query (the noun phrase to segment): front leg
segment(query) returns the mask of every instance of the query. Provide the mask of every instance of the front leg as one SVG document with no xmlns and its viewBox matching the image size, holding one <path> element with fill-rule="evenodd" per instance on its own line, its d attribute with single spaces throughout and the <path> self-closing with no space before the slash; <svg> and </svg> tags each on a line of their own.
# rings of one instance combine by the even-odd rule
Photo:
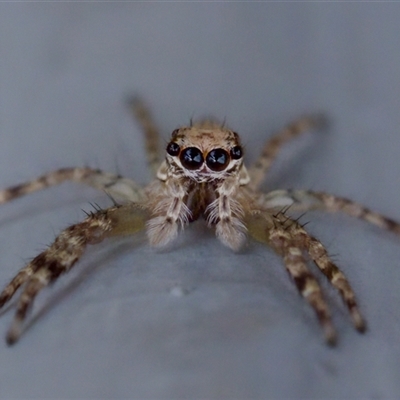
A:
<svg viewBox="0 0 400 400">
<path fill-rule="evenodd" d="M 273 209 L 280 210 L 287 207 L 290 212 L 301 212 L 319 210 L 330 212 L 342 212 L 350 216 L 363 220 L 380 228 L 393 232 L 400 236 L 400 223 L 379 213 L 373 211 L 361 204 L 343 197 L 336 196 L 328 193 L 305 190 L 275 190 L 266 194 L 262 194 L 259 199 L 259 206 L 265 209 Z"/>
<path fill-rule="evenodd" d="M 5 288 L 0 295 L 0 307 L 4 306 L 14 295 L 18 288 L 22 286 L 22 292 L 17 302 L 17 308 L 15 316 L 6 338 L 8 344 L 13 344 L 20 338 L 22 324 L 26 317 L 28 311 L 38 293 L 45 287 L 56 280 L 59 276 L 69 271 L 82 256 L 88 244 L 95 244 L 110 236 L 133 234 L 144 228 L 147 212 L 139 206 L 134 204 L 129 205 L 113 207 L 90 214 L 84 221 L 73 225 L 64 230 L 46 250 L 37 256 L 24 268 L 14 278 Z"/>
</svg>

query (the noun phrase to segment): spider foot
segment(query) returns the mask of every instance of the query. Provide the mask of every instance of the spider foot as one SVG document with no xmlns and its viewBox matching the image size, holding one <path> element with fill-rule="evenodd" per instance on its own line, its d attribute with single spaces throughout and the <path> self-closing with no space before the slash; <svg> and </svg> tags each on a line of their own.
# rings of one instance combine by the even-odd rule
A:
<svg viewBox="0 0 400 400">
<path fill-rule="evenodd" d="M 18 320 L 14 320 L 6 335 L 6 343 L 10 346 L 16 343 L 19 339 L 21 335 L 22 327 L 22 321 Z"/>
<path fill-rule="evenodd" d="M 150 244 L 155 247 L 164 247 L 176 238 L 178 234 L 178 224 L 170 218 L 166 217 L 155 217 L 148 221 L 146 225 L 147 227 L 147 233 L 149 240 Z"/>
<path fill-rule="evenodd" d="M 335 346 L 337 343 L 337 336 L 336 331 L 332 323 L 330 322 L 323 325 L 323 330 L 326 343 L 330 346 Z"/>
<path fill-rule="evenodd" d="M 355 328 L 361 333 L 363 333 L 365 332 L 367 328 L 365 320 L 364 320 L 359 311 L 357 308 L 350 310 L 351 317 Z"/>
<path fill-rule="evenodd" d="M 231 218 L 233 219 L 219 221 L 216 226 L 216 234 L 219 240 L 225 245 L 231 248 L 232 250 L 237 251 L 242 247 L 246 239 L 245 228 L 242 222 L 236 218 Z"/>
</svg>

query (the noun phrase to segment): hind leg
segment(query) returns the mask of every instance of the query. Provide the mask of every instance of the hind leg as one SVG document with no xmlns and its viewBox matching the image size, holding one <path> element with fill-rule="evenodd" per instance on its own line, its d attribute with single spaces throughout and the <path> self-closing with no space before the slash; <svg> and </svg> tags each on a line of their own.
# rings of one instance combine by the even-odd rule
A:
<svg viewBox="0 0 400 400">
<path fill-rule="evenodd" d="M 143 130 L 145 142 L 145 148 L 147 156 L 148 164 L 154 178 L 161 162 L 160 156 L 159 131 L 154 121 L 149 109 L 143 101 L 143 100 L 138 97 L 134 97 L 130 99 L 129 98 L 128 102 L 133 114 Z"/>
<path fill-rule="evenodd" d="M 282 147 L 291 140 L 312 129 L 318 129 L 325 126 L 326 122 L 323 116 L 305 116 L 294 121 L 269 139 L 265 144 L 260 155 L 256 161 L 248 170 L 251 179 L 248 187 L 255 191 L 259 188 L 266 175 L 267 175 L 271 166 L 277 157 Z"/>
</svg>

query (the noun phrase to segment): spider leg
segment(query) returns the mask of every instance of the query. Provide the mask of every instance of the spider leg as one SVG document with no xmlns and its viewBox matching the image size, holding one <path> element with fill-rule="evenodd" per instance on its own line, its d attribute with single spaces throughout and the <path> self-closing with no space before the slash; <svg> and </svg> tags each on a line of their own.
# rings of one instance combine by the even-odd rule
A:
<svg viewBox="0 0 400 400">
<path fill-rule="evenodd" d="M 135 117 L 142 129 L 144 133 L 145 143 L 145 147 L 147 155 L 148 164 L 153 175 L 155 177 L 160 164 L 161 163 L 159 149 L 160 151 L 159 136 L 159 131 L 156 125 L 148 108 L 141 98 L 137 97 L 134 97 L 130 99 L 129 98 L 128 103 Z"/>
<path fill-rule="evenodd" d="M 22 326 L 28 311 L 38 293 L 61 275 L 69 271 L 81 257 L 89 244 L 96 244 L 108 237 L 119 235 L 131 235 L 145 228 L 145 222 L 148 217 L 147 212 L 138 205 L 134 204 L 121 206 L 113 207 L 90 214 L 86 219 L 63 230 L 51 245 L 47 249 L 37 256 L 24 268 L 20 271 L 12 281 L 8 284 L 0 295 L 0 307 L 7 303 L 15 293 L 18 288 L 22 285 L 22 291 L 17 303 L 15 316 L 6 337 L 7 343 L 13 345 L 20 337 Z"/>
<path fill-rule="evenodd" d="M 142 188 L 134 182 L 129 179 L 116 175 L 110 173 L 106 173 L 100 170 L 83 167 L 78 167 L 74 168 L 64 168 L 56 170 L 41 176 L 34 180 L 4 189 L 0 191 L 0 204 L 2 204 L 22 196 L 57 185 L 67 181 L 71 181 L 88 185 L 97 189 L 107 192 L 111 196 L 134 202 L 139 202 L 143 200 Z"/>
<path fill-rule="evenodd" d="M 312 129 L 320 129 L 326 125 L 325 117 L 321 116 L 305 116 L 294 121 L 269 139 L 265 144 L 260 155 L 256 161 L 248 170 L 251 179 L 248 187 L 254 191 L 258 189 L 282 147 L 284 145 L 289 141 Z"/>
<path fill-rule="evenodd" d="M 284 222 L 275 216 L 268 214 L 251 215 L 246 218 L 248 233 L 255 239 L 270 246 L 279 254 L 283 257 L 286 269 L 293 280 L 299 292 L 307 301 L 314 310 L 324 333 L 325 338 L 328 344 L 334 345 L 336 341 L 336 333 L 331 318 L 328 306 L 323 296 L 321 288 L 318 282 L 309 269 L 303 254 L 303 247 L 293 236 L 287 229 L 287 218 Z"/>
<path fill-rule="evenodd" d="M 260 205 L 264 208 L 270 209 L 275 208 L 290 207 L 290 211 L 298 211 L 321 210 L 331 212 L 342 212 L 353 217 L 366 221 L 381 228 L 395 233 L 400 235 L 400 223 L 371 210 L 361 204 L 345 198 L 332 195 L 327 193 L 304 190 L 276 190 L 261 196 L 260 201 Z"/>
<path fill-rule="evenodd" d="M 332 286 L 338 291 L 348 309 L 354 325 L 359 332 L 364 332 L 366 328 L 365 322 L 359 311 L 354 292 L 349 282 L 342 271 L 335 265 L 329 257 L 325 248 L 319 240 L 312 236 L 299 224 L 295 221 L 289 220 L 289 224 L 287 230 L 291 235 L 292 238 L 298 243 L 301 248 L 305 248 L 309 255 L 316 265 L 327 278 Z M 282 214 L 281 214 L 277 218 L 288 218 Z"/>
</svg>

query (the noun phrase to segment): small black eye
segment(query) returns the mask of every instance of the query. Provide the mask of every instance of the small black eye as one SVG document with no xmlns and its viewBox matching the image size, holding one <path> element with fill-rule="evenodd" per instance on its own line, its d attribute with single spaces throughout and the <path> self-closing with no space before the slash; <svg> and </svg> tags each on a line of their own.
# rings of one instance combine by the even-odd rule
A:
<svg viewBox="0 0 400 400">
<path fill-rule="evenodd" d="M 176 156 L 178 155 L 180 151 L 180 147 L 177 143 L 173 142 L 170 142 L 168 145 L 166 150 L 168 154 L 172 156 Z"/>
<path fill-rule="evenodd" d="M 229 162 L 229 156 L 227 152 L 225 150 L 221 149 L 214 149 L 207 154 L 206 161 L 207 165 L 211 170 L 216 171 L 221 171 L 225 169 Z"/>
<path fill-rule="evenodd" d="M 230 152 L 231 154 L 232 159 L 238 160 L 239 159 L 243 156 L 243 152 L 241 146 L 236 146 L 232 148 Z"/>
<path fill-rule="evenodd" d="M 203 156 L 201 152 L 198 148 L 194 147 L 191 147 L 187 148 L 182 151 L 180 156 L 180 160 L 184 168 L 186 168 L 190 170 L 194 170 L 199 169 L 202 165 L 204 161 Z"/>
</svg>

